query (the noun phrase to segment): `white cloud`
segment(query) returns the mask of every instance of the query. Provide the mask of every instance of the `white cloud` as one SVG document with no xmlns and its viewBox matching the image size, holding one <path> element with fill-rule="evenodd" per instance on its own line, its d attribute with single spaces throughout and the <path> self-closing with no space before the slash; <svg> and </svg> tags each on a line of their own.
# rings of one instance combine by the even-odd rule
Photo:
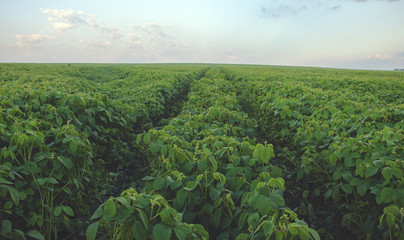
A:
<svg viewBox="0 0 404 240">
<path fill-rule="evenodd" d="M 92 30 L 97 31 L 108 34 L 112 39 L 119 39 L 123 36 L 120 30 L 113 26 L 105 25 L 99 22 L 94 21 L 93 16 L 82 11 L 75 11 L 71 9 L 64 10 L 56 9 L 40 9 L 40 12 L 52 16 L 48 18 L 53 28 L 59 31 L 65 31 L 76 27 L 81 25 L 82 26 L 90 27 Z"/>
<path fill-rule="evenodd" d="M 55 23 L 51 23 L 51 24 L 54 28 L 55 29 L 59 31 L 65 31 L 65 30 L 73 28 L 74 26 L 73 24 L 64 22 L 53 22 Z"/>
<path fill-rule="evenodd" d="M 33 44 L 37 44 L 44 41 L 52 39 L 55 37 L 44 34 L 35 34 L 27 35 L 17 34 L 16 37 L 16 45 L 21 48 L 28 47 L 32 46 Z"/>
</svg>

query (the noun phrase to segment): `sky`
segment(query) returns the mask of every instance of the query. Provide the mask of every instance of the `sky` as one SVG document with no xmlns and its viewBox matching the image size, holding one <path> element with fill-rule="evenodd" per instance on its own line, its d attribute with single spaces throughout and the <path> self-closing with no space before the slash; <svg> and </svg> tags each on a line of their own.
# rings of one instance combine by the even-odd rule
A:
<svg viewBox="0 0 404 240">
<path fill-rule="evenodd" d="M 72 63 L 76 62 L 107 63 L 225 63 L 325 67 L 340 68 L 387 70 L 404 67 L 404 0 L 228 0 L 81 0 L 58 1 L 52 0 L 0 0 L 0 62 L 55 62 Z"/>
</svg>

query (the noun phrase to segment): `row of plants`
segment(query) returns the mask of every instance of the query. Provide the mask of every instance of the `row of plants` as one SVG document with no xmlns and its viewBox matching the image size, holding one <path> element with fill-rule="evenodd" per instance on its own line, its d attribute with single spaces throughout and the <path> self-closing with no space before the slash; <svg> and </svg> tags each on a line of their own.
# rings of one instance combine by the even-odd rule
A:
<svg viewBox="0 0 404 240">
<path fill-rule="evenodd" d="M 135 134 L 151 127 L 154 122 L 170 114 L 171 108 L 182 95 L 187 92 L 190 84 L 193 80 L 203 75 L 204 67 L 195 67 L 186 72 L 161 68 L 159 77 L 150 83 L 139 84 L 135 79 L 127 79 L 125 89 L 130 85 L 147 93 L 142 95 L 132 95 L 131 105 L 121 102 L 116 95 L 114 99 L 102 93 L 105 89 L 101 78 L 92 79 L 70 76 L 73 66 L 35 65 L 18 64 L 9 66 L 1 65 L 2 69 L 0 84 L 0 232 L 1 238 L 14 239 L 34 238 L 39 239 L 56 239 L 84 236 L 91 212 L 111 194 L 118 191 L 118 186 L 128 181 L 133 181 L 140 177 L 145 166 L 144 160 L 134 150 Z M 137 169 L 127 176 L 122 175 L 128 168 Z M 164 81 L 165 72 L 169 72 L 170 78 Z M 130 72 L 132 67 L 128 67 L 126 71 Z M 147 74 L 147 68 L 141 71 Z"/>
<path fill-rule="evenodd" d="M 346 79 L 362 72 L 349 72 L 325 70 L 315 70 L 320 77 L 310 74 L 311 69 L 301 69 L 297 74 L 281 72 L 275 68 L 248 69 L 244 67 L 226 67 L 222 70 L 238 90 L 239 100 L 245 111 L 258 122 L 261 141 L 273 142 L 278 157 L 277 166 L 283 169 L 288 178 L 286 185 L 294 186 L 287 189 L 287 202 L 293 202 L 294 208 L 311 222 L 325 238 L 335 238 L 348 237 L 358 239 L 404 239 L 404 187 L 403 178 L 404 174 L 403 129 L 404 124 L 403 85 L 403 76 L 392 73 L 382 73 L 380 78 L 367 74 L 359 78 Z"/>
<path fill-rule="evenodd" d="M 247 114 L 241 111 L 236 95 L 236 90 L 225 78 L 218 68 L 212 68 L 199 80 L 192 83 L 190 93 L 181 113 L 169 121 L 167 125 L 157 129 L 151 129 L 146 133 L 137 135 L 136 149 L 147 157 L 149 165 L 149 175 L 143 178 L 143 186 L 137 189 L 133 187 L 124 191 L 118 196 L 110 198 L 99 206 L 92 217 L 94 221 L 87 229 L 87 239 L 228 239 L 319 239 L 318 233 L 305 222 L 299 219 L 296 213 L 286 206 L 284 198 L 285 182 L 282 170 L 271 163 L 274 156 L 273 145 L 256 143 L 255 137 L 256 122 L 248 118 Z"/>
</svg>

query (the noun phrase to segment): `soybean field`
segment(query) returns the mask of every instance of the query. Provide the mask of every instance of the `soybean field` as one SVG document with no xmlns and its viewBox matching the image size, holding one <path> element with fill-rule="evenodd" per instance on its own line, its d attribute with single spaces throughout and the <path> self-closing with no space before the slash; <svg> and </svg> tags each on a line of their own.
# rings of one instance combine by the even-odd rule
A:
<svg viewBox="0 0 404 240">
<path fill-rule="evenodd" d="M 200 64 L 11 64 L 1 63 L 0 68 L 0 239 L 135 239 L 178 240 L 195 239 L 314 239 L 404 239 L 404 71 L 374 71 L 272 66 Z"/>
</svg>

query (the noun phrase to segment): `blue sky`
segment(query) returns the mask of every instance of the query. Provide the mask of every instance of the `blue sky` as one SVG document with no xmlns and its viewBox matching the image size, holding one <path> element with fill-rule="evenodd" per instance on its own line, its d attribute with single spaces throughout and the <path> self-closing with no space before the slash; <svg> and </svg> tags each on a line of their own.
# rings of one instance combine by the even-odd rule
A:
<svg viewBox="0 0 404 240">
<path fill-rule="evenodd" d="M 178 62 L 233 63 L 303 66 L 389 70 L 396 68 L 404 68 L 404 2 L 400 0 L 218 0 L 171 0 L 116 0 L 112 1 L 98 0 L 73 0 L 65 1 L 43 0 L 1 0 L 0 5 L 0 62 L 85 62 L 142 63 Z"/>
</svg>

